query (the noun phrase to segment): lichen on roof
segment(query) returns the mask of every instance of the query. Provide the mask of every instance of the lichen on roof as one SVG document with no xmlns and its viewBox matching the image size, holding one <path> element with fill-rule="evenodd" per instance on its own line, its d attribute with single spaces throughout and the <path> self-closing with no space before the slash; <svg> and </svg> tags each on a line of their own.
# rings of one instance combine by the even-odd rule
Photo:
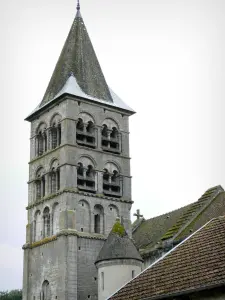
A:
<svg viewBox="0 0 225 300">
<path fill-rule="evenodd" d="M 118 221 L 117 220 L 113 227 L 111 232 L 118 235 L 122 237 L 123 236 L 127 233 L 126 232 L 124 226 Z"/>
<path fill-rule="evenodd" d="M 117 220 L 112 229 L 108 237 L 100 251 L 95 263 L 97 263 L 101 261 L 119 259 L 132 259 L 142 261 L 142 259 L 138 251 L 133 242 L 129 237 L 123 225 Z"/>
</svg>

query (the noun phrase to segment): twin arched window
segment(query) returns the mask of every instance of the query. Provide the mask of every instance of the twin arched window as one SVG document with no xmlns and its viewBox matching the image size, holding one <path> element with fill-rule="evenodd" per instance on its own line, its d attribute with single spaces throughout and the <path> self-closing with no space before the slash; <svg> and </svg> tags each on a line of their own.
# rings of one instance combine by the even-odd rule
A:
<svg viewBox="0 0 225 300">
<path fill-rule="evenodd" d="M 77 168 L 77 185 L 80 190 L 86 190 L 92 192 L 96 192 L 95 175 L 96 174 L 92 163 L 88 158 L 83 158 L 82 162 L 79 162 Z"/>
<path fill-rule="evenodd" d="M 116 153 L 120 153 L 121 151 L 121 136 L 118 130 L 118 126 L 117 125 L 114 121 L 110 119 L 106 119 L 103 124 L 101 134 L 102 132 L 102 148 L 104 151 Z"/>
<path fill-rule="evenodd" d="M 60 145 L 61 143 L 61 116 L 57 114 L 52 118 L 51 123 L 49 128 L 47 130 L 47 125 L 44 123 L 40 124 L 37 130 L 36 135 L 36 154 L 37 156 L 41 156 L 42 154 L 48 150 L 54 149 Z"/>
<path fill-rule="evenodd" d="M 96 146 L 96 128 L 95 128 L 93 120 L 89 120 L 86 118 L 85 119 L 86 114 L 83 116 L 85 120 L 86 119 L 87 119 L 86 122 L 81 118 L 79 118 L 76 127 L 76 138 L 77 142 L 79 145 L 83 145 L 87 147 L 95 148 Z"/>
<path fill-rule="evenodd" d="M 107 163 L 103 171 L 103 193 L 106 195 L 108 195 L 116 197 L 120 197 L 122 194 L 122 179 L 120 175 L 119 176 L 119 171 L 117 167 L 117 166 L 112 163 Z"/>
<path fill-rule="evenodd" d="M 44 197 L 49 193 L 51 194 L 55 194 L 59 189 L 60 191 L 60 170 L 59 165 L 57 160 L 55 160 L 52 164 L 51 169 L 49 173 L 44 173 L 44 169 L 43 168 L 39 168 L 36 174 L 35 182 L 35 186 L 36 200 L 39 200 Z M 48 191 L 46 191 L 46 181 L 48 181 Z"/>
<path fill-rule="evenodd" d="M 33 242 L 38 241 L 49 236 L 54 235 L 58 232 L 59 228 L 59 215 L 60 211 L 58 203 L 55 203 L 52 208 L 52 213 L 50 213 L 50 211 L 49 207 L 45 207 L 42 215 L 40 211 L 41 210 L 36 211 L 33 222 L 32 238 Z"/>
</svg>

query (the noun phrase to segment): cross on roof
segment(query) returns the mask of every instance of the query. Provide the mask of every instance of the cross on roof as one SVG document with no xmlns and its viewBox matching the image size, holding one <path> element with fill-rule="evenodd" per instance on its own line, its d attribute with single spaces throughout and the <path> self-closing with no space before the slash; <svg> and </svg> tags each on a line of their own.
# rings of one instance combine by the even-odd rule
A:
<svg viewBox="0 0 225 300">
<path fill-rule="evenodd" d="M 133 215 L 137 217 L 137 221 L 138 220 L 142 217 L 144 216 L 140 214 L 140 210 L 138 208 L 136 212 L 136 213 Z"/>
<path fill-rule="evenodd" d="M 80 2 L 81 1 L 77 0 L 77 10 L 80 10 Z"/>
</svg>

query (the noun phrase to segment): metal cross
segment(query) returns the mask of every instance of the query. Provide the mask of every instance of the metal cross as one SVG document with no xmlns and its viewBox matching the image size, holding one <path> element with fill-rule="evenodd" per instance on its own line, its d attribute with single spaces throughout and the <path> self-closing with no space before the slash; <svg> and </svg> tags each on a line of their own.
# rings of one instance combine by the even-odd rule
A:
<svg viewBox="0 0 225 300">
<path fill-rule="evenodd" d="M 77 10 L 80 10 L 80 2 L 81 1 L 77 0 Z"/>
<path fill-rule="evenodd" d="M 137 217 L 137 221 L 138 220 L 142 217 L 144 216 L 140 214 L 140 210 L 138 208 L 136 212 L 136 213 L 133 215 Z"/>
</svg>

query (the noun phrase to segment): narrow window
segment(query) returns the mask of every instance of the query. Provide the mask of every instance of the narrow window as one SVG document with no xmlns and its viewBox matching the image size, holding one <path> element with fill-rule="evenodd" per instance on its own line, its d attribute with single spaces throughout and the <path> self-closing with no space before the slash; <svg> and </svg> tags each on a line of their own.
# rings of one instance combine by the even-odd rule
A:
<svg viewBox="0 0 225 300">
<path fill-rule="evenodd" d="M 36 198 L 37 200 L 41 198 L 41 182 L 39 179 L 36 183 Z"/>
<path fill-rule="evenodd" d="M 95 233 L 100 233 L 100 215 L 98 214 L 97 213 L 94 217 L 94 223 L 95 221 L 94 227 Z"/>
<path fill-rule="evenodd" d="M 135 276 L 135 270 L 132 270 L 132 280 Z"/>
<path fill-rule="evenodd" d="M 47 135 L 45 131 L 44 136 L 44 150 L 46 153 L 47 149 Z"/>
<path fill-rule="evenodd" d="M 55 149 L 57 146 L 57 128 L 53 127 L 51 131 L 52 135 L 52 149 Z"/>
<path fill-rule="evenodd" d="M 51 193 L 55 193 L 56 191 L 56 174 L 54 168 L 53 169 L 51 175 Z"/>
<path fill-rule="evenodd" d="M 61 145 L 61 124 L 59 124 L 58 127 L 58 145 Z"/>
<path fill-rule="evenodd" d="M 101 287 L 103 291 L 104 289 L 104 272 L 101 272 Z"/>
<path fill-rule="evenodd" d="M 45 194 L 45 178 L 43 175 L 42 180 L 42 195 L 44 198 Z"/>
<path fill-rule="evenodd" d="M 57 169 L 57 190 L 60 190 L 60 169 Z"/>
</svg>

